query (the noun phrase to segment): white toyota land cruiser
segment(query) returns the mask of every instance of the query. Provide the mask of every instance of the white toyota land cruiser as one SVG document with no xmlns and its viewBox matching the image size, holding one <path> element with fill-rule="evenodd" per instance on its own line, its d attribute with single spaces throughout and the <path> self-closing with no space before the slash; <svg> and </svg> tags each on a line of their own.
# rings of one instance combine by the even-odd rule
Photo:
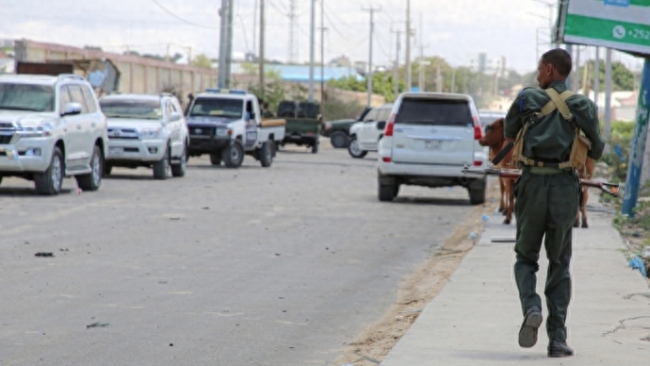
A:
<svg viewBox="0 0 650 366">
<path fill-rule="evenodd" d="M 378 197 L 380 201 L 390 201 L 397 196 L 401 184 L 433 187 L 462 186 L 468 189 L 470 204 L 481 204 L 485 202 L 486 194 L 486 177 L 466 176 L 461 172 L 464 166 L 483 167 L 488 160 L 486 150 L 477 143 L 484 136 L 476 107 L 471 96 L 460 94 L 428 93 L 405 93 L 400 95 L 394 105 L 392 114 L 386 125 L 383 138 L 380 140 L 378 154 Z"/>
<path fill-rule="evenodd" d="M 111 173 L 111 169 L 116 166 L 134 168 L 142 166 L 153 168 L 153 178 L 158 179 L 167 179 L 171 174 L 175 177 L 185 176 L 189 138 L 188 128 L 182 113 L 182 109 L 176 97 L 170 94 L 159 95 L 114 95 L 102 97 L 99 102 L 103 112 L 108 119 L 108 129 L 109 147 L 104 172 L 107 175 Z"/>
<path fill-rule="evenodd" d="M 94 191 L 100 187 L 107 140 L 106 131 L 106 119 L 99 109 L 96 97 L 89 83 L 79 76 L 74 75 L 48 76 L 20 75 L 0 75 L 0 181 L 7 176 L 15 176 L 33 180 L 38 194 L 55 195 L 60 192 L 63 178 L 67 176 L 75 176 L 80 189 Z"/>
</svg>

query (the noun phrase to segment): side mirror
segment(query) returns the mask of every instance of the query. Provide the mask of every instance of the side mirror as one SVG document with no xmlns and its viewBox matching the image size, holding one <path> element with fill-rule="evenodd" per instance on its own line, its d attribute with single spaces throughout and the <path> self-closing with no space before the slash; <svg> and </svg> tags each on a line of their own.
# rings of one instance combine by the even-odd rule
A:
<svg viewBox="0 0 650 366">
<path fill-rule="evenodd" d="M 251 116 L 250 112 L 245 112 L 244 118 L 246 122 L 249 122 L 251 120 Z"/>
<path fill-rule="evenodd" d="M 386 121 L 380 121 L 376 123 L 376 126 L 378 130 L 384 130 L 386 125 Z"/>
<path fill-rule="evenodd" d="M 67 103 L 64 107 L 64 109 L 61 115 L 64 116 L 81 114 L 82 110 L 82 107 L 80 103 L 70 102 L 72 103 Z"/>
<path fill-rule="evenodd" d="M 182 117 L 180 113 L 176 112 L 172 112 L 169 119 L 170 122 L 175 122 L 181 120 Z"/>
</svg>

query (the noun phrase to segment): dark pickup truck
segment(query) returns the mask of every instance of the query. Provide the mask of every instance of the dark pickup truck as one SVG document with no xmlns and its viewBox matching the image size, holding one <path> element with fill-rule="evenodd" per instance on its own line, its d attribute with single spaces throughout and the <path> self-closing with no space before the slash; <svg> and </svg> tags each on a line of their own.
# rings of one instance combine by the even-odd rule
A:
<svg viewBox="0 0 650 366">
<path fill-rule="evenodd" d="M 347 148 L 351 140 L 349 134 L 349 130 L 352 124 L 362 121 L 371 109 L 368 106 L 357 119 L 345 119 L 330 121 L 326 122 L 321 133 L 323 137 L 329 137 L 333 147 L 338 148 Z"/>
<path fill-rule="evenodd" d="M 299 146 L 306 146 L 311 147 L 312 153 L 318 153 L 319 137 L 321 129 L 320 105 L 316 103 L 287 101 L 283 101 L 279 104 L 277 116 L 286 120 L 286 129 L 285 136 L 282 142 L 282 146 L 289 144 L 295 144 Z"/>
</svg>

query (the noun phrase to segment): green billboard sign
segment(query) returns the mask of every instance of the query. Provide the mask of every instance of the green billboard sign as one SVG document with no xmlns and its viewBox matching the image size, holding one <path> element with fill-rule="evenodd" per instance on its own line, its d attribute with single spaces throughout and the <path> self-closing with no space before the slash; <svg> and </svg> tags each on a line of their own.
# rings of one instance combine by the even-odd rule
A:
<svg viewBox="0 0 650 366">
<path fill-rule="evenodd" d="M 640 54 L 650 55 L 650 0 L 569 0 L 564 2 L 561 8 L 560 20 L 558 29 L 560 38 L 567 43 L 581 44 L 607 47 Z"/>
</svg>

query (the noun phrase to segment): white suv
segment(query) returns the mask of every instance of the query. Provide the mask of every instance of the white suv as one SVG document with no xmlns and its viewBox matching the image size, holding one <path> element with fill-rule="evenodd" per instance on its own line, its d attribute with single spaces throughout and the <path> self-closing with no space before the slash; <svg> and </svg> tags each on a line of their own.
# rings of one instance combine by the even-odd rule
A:
<svg viewBox="0 0 650 366">
<path fill-rule="evenodd" d="M 386 104 L 379 107 L 374 108 L 365 115 L 362 121 L 356 123 L 351 126 L 349 131 L 350 141 L 348 148 L 349 154 L 354 158 L 361 158 L 365 157 L 368 151 L 377 151 L 379 141 L 382 137 L 386 122 L 389 118 L 392 110 L 393 104 Z"/>
<path fill-rule="evenodd" d="M 79 188 L 92 191 L 97 190 L 100 186 L 107 139 L 106 134 L 106 119 L 99 109 L 96 97 L 89 83 L 77 75 L 45 76 L 22 75 L 0 75 L 0 182 L 4 176 L 17 176 L 34 181 L 37 192 L 41 194 L 54 195 L 60 193 L 63 177 L 75 175 Z"/>
<path fill-rule="evenodd" d="M 477 109 L 471 97 L 467 95 L 436 93 L 403 93 L 395 102 L 391 116 L 385 127 L 384 135 L 379 144 L 378 157 L 378 196 L 380 201 L 390 201 L 397 196 L 401 184 L 432 187 L 461 186 L 468 188 L 471 205 L 485 203 L 486 185 L 486 177 L 466 176 L 461 172 L 464 166 L 480 167 L 485 165 L 488 159 L 485 149 L 478 144 L 483 135 Z"/>
<path fill-rule="evenodd" d="M 167 179 L 170 175 L 181 177 L 185 175 L 188 154 L 189 136 L 188 128 L 179 103 L 175 96 L 166 93 L 158 95 L 114 95 L 102 97 L 100 103 L 102 110 L 108 119 L 108 127 L 109 149 L 103 174 L 110 175 L 112 167 L 117 166 L 135 168 L 141 166 L 153 168 L 153 178 L 158 179 Z"/>
</svg>

